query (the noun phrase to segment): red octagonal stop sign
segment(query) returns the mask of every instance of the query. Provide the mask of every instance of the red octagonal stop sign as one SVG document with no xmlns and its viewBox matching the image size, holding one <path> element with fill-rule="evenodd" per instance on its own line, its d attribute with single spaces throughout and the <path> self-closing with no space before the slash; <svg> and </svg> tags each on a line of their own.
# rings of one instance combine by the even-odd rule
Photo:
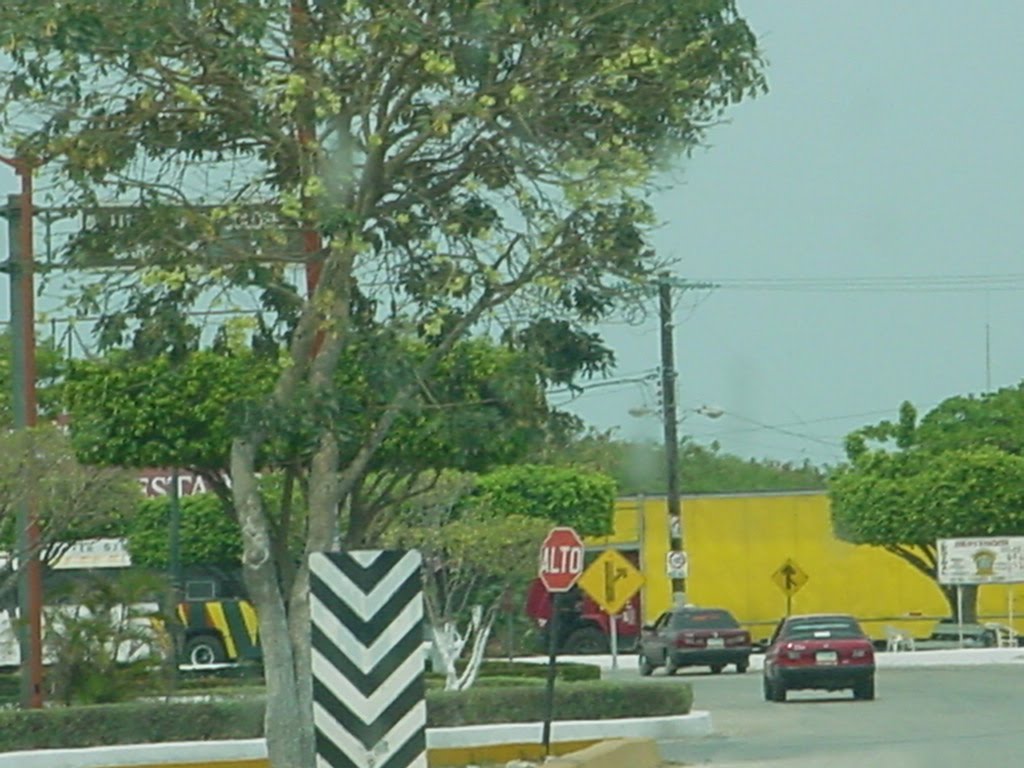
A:
<svg viewBox="0 0 1024 768">
<path fill-rule="evenodd" d="M 566 592 L 570 590 L 582 573 L 584 564 L 584 546 L 582 540 L 573 528 L 565 527 L 555 527 L 549 532 L 540 549 L 540 558 L 539 577 L 549 592 Z"/>
</svg>

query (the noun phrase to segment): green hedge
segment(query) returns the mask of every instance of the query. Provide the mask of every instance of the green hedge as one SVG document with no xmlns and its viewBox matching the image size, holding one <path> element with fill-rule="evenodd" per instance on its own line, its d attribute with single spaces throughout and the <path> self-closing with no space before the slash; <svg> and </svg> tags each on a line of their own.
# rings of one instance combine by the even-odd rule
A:
<svg viewBox="0 0 1024 768">
<path fill-rule="evenodd" d="M 692 689 L 688 683 L 653 685 L 645 683 L 593 682 L 562 683 L 555 688 L 554 716 L 556 720 L 601 719 L 688 714 L 692 705 Z M 427 725 L 435 727 L 543 720 L 546 687 L 539 685 L 510 688 L 475 687 L 463 692 L 436 691 L 427 696 Z"/>
<path fill-rule="evenodd" d="M 478 680 L 475 685 L 486 684 L 486 678 L 516 678 L 547 679 L 548 664 L 513 662 L 498 660 L 487 660 L 482 663 L 478 673 Z M 556 680 L 568 682 L 599 680 L 601 676 L 601 668 L 595 665 L 572 662 L 557 662 L 556 667 Z M 437 673 L 427 673 L 428 686 L 434 680 L 444 681 L 444 675 Z M 456 665 L 460 672 L 465 666 L 461 663 Z"/>
<path fill-rule="evenodd" d="M 34 749 L 82 747 L 133 743 L 256 738 L 263 734 L 263 701 L 261 696 L 238 700 L 192 703 L 140 702 L 80 707 L 0 711 L 0 752 Z M 555 720 L 651 716 L 689 713 L 693 697 L 689 683 L 681 682 L 664 685 L 591 681 L 559 684 L 556 688 Z M 461 692 L 427 691 L 427 721 L 431 727 L 540 720 L 543 716 L 544 685 L 520 685 L 509 687 L 480 687 Z"/>
<path fill-rule="evenodd" d="M 0 752 L 45 748 L 66 748 L 152 742 L 256 738 L 263 734 L 263 698 L 253 698 L 248 700 L 191 703 L 177 702 L 137 702 L 89 706 L 57 707 L 40 710 L 12 710 L 0 712 Z"/>
</svg>

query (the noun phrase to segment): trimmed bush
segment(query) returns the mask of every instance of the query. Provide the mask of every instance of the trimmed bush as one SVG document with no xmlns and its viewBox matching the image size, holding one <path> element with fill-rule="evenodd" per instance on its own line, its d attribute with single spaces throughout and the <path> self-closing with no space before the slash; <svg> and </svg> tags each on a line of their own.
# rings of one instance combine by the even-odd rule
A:
<svg viewBox="0 0 1024 768">
<path fill-rule="evenodd" d="M 567 683 L 555 686 L 554 720 L 601 719 L 688 714 L 692 704 L 692 687 L 687 683 L 664 685 L 602 681 Z M 434 727 L 537 721 L 544 718 L 545 685 L 510 688 L 473 688 L 462 692 L 432 691 L 427 700 L 428 725 Z"/>
<path fill-rule="evenodd" d="M 499 660 L 488 660 L 481 665 L 480 676 L 529 677 L 546 678 L 548 665 L 539 663 L 512 662 Z M 572 662 L 556 662 L 557 680 L 569 682 L 600 680 L 602 670 L 597 665 Z"/>
<path fill-rule="evenodd" d="M 514 678 L 525 679 L 546 680 L 548 665 L 542 664 L 488 660 L 481 665 L 474 687 L 491 685 L 490 680 L 494 678 L 509 680 Z M 570 682 L 599 680 L 601 676 L 601 668 L 595 665 L 571 662 L 557 662 L 556 667 L 556 679 L 561 682 Z M 436 686 L 438 680 L 443 687 L 444 675 L 437 673 L 427 673 L 426 678 L 428 686 Z M 460 673 L 466 665 L 462 662 L 456 665 Z"/>
<path fill-rule="evenodd" d="M 57 707 L 40 710 L 12 710 L 0 712 L 0 752 L 46 748 L 67 748 L 136 743 L 255 738 L 263 735 L 264 699 L 255 697 L 247 700 L 216 702 L 181 703 L 177 702 L 138 702 L 76 707 Z"/>
<path fill-rule="evenodd" d="M 83 747 L 135 743 L 257 738 L 263 734 L 264 701 L 261 696 L 238 700 L 194 703 L 145 702 L 21 711 L 17 710 L 0 711 L 0 752 L 36 749 Z M 692 701 L 691 685 L 681 682 L 668 685 L 608 682 L 560 683 L 556 688 L 554 715 L 556 720 L 659 716 L 689 713 Z M 427 691 L 428 726 L 435 727 L 534 721 L 543 719 L 545 688 L 542 684 L 522 684 L 531 678 L 520 679 L 515 686 L 473 688 L 462 692 Z"/>
</svg>

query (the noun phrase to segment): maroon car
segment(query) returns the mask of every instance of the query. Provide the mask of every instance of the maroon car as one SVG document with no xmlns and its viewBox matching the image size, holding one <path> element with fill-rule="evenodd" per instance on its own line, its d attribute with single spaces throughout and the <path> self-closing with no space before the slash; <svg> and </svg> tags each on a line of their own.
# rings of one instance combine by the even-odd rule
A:
<svg viewBox="0 0 1024 768">
<path fill-rule="evenodd" d="M 763 678 L 764 696 L 767 701 L 785 702 L 788 690 L 801 689 L 835 690 L 852 689 L 855 699 L 872 700 L 875 696 L 875 661 L 872 641 L 865 634 L 854 617 L 841 614 L 791 616 L 781 621 L 777 627 L 765 655 Z"/>
<path fill-rule="evenodd" d="M 691 666 L 708 666 L 714 674 L 720 673 L 726 665 L 734 664 L 738 673 L 747 672 L 751 650 L 750 633 L 742 629 L 736 620 L 728 611 L 715 608 L 684 607 L 671 610 L 661 615 L 654 625 L 645 626 L 640 640 L 639 655 L 640 675 L 649 676 L 656 667 L 664 667 L 668 675 L 674 674 L 679 668 Z"/>
</svg>

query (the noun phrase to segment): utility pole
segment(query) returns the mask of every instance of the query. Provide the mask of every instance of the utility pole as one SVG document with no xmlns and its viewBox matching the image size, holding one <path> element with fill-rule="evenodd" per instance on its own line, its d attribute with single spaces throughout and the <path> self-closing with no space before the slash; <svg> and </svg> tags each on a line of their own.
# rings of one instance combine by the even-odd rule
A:
<svg viewBox="0 0 1024 768">
<path fill-rule="evenodd" d="M 23 158 L 0 158 L 2 162 L 14 168 L 21 180 L 21 194 L 9 196 L 7 209 L 10 257 L 5 266 L 9 274 L 12 345 L 12 383 L 14 427 L 25 435 L 37 423 L 35 339 L 33 221 L 33 165 Z M 18 635 L 21 661 L 20 701 L 23 708 L 41 708 L 43 704 L 42 627 L 42 576 L 35 473 L 30 471 L 24 481 L 27 488 L 17 506 L 17 552 L 19 560 L 18 594 L 20 618 Z M 33 467 L 34 455 L 29 457 L 28 466 Z M 30 442 L 26 440 L 26 450 L 33 451 Z"/>
<path fill-rule="evenodd" d="M 662 415 L 667 477 L 667 503 L 670 533 L 670 553 L 684 553 L 679 470 L 679 445 L 677 427 L 676 381 L 677 377 L 674 356 L 674 324 L 672 306 L 672 288 L 669 275 L 665 272 L 660 276 L 658 285 L 661 362 Z M 685 605 L 686 581 L 682 576 L 673 575 L 671 580 L 673 603 L 677 605 Z"/>
<path fill-rule="evenodd" d="M 715 289 L 717 284 L 705 282 L 685 282 L 672 277 L 669 272 L 659 274 L 658 286 L 661 363 L 662 416 L 667 478 L 667 507 L 669 522 L 669 550 L 685 568 L 684 528 L 683 524 L 680 482 L 681 477 L 680 464 L 677 405 L 677 376 L 674 351 L 674 324 L 672 298 L 672 288 L 677 287 L 683 289 Z M 680 572 L 673 572 L 671 579 L 673 605 L 686 604 L 686 577 Z M 717 418 L 718 414 L 709 414 L 711 418 Z"/>
</svg>

